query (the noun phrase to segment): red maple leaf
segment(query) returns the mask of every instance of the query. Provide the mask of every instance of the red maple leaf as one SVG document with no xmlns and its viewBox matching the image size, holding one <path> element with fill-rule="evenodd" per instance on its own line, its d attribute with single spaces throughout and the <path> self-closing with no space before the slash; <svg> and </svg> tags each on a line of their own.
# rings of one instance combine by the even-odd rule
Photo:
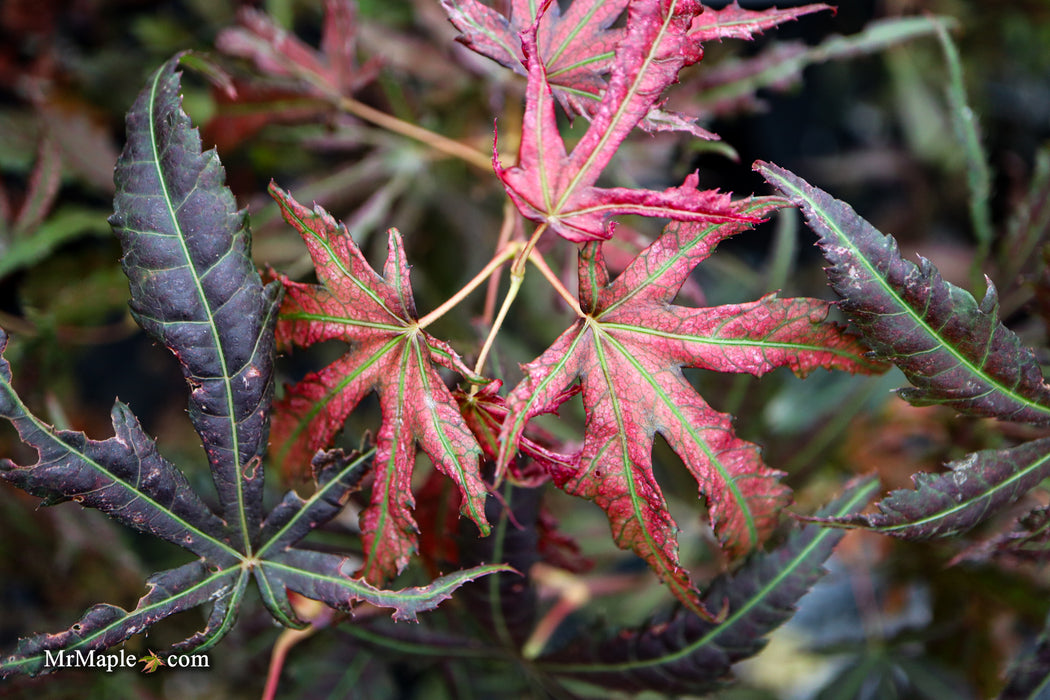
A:
<svg viewBox="0 0 1050 700">
<path fill-rule="evenodd" d="M 363 573 L 370 581 L 381 581 L 401 571 L 417 548 L 417 527 L 411 512 L 414 505 L 411 482 L 417 443 L 439 470 L 454 480 L 462 493 L 461 513 L 474 521 L 485 535 L 489 528 L 483 509 L 487 489 L 479 473 L 481 449 L 436 368 L 440 365 L 467 376 L 473 375 L 450 346 L 419 329 L 401 237 L 395 228 L 390 230 L 387 260 L 382 277 L 371 268 L 345 228 L 320 207 L 309 210 L 273 184 L 270 189 L 286 221 L 299 231 L 308 247 L 321 285 L 303 284 L 280 277 L 287 291 L 275 332 L 281 349 L 335 339 L 349 343 L 350 351 L 321 371 L 307 376 L 276 402 L 272 429 L 275 459 L 286 471 L 304 468 L 316 450 L 327 447 L 361 399 L 373 391 L 378 394 L 382 419 L 376 438 L 375 477 L 370 506 L 360 516 L 366 546 Z"/>
<path fill-rule="evenodd" d="M 614 24 L 628 6 L 628 0 L 574 0 L 564 12 L 554 3 L 537 19 L 535 15 L 535 0 L 510 0 L 507 17 L 476 0 L 441 0 L 451 21 L 461 33 L 459 40 L 473 50 L 523 75 L 528 74 L 519 36 L 535 23 L 537 54 L 546 68 L 546 76 L 555 96 L 570 116 L 583 115 L 590 119 L 597 109 L 611 71 L 616 50 L 626 31 Z M 689 52 L 684 66 L 699 60 L 701 42 L 726 38 L 747 40 L 766 30 L 809 13 L 832 8 L 823 4 L 812 4 L 794 8 L 757 11 L 744 10 L 736 2 L 720 10 L 705 8 L 693 20 L 687 35 L 694 48 Z M 700 138 L 718 138 L 699 126 L 693 118 L 664 110 L 655 103 L 638 125 L 646 131 L 685 130 Z"/>
<path fill-rule="evenodd" d="M 789 490 L 778 482 L 781 474 L 764 465 L 757 446 L 735 437 L 729 416 L 713 410 L 682 375 L 683 366 L 758 375 L 785 365 L 801 375 L 817 367 L 865 372 L 875 367 L 862 356 L 867 349 L 837 325 L 824 321 L 830 304 L 813 298 L 778 299 L 774 293 L 754 302 L 703 308 L 680 307 L 670 303 L 693 268 L 710 254 L 719 241 L 747 226 L 738 222 L 704 225 L 674 222 L 612 282 L 597 242 L 584 246 L 580 254 L 580 300 L 584 315 L 538 358 L 523 367 L 526 376 L 507 398 L 509 412 L 502 429 L 500 464 L 510 460 L 531 417 L 547 411 L 553 400 L 579 379 L 586 418 L 583 444 L 578 463 L 555 470 L 551 477 L 562 490 L 597 503 L 608 515 L 616 543 L 644 558 L 684 603 L 703 615 L 688 574 L 678 565 L 676 527 L 653 474 L 651 452 L 655 433 L 660 433 L 688 467 L 708 505 L 714 532 L 730 556 L 739 556 L 760 544 L 769 535 L 789 497 Z M 784 203 L 780 200 L 756 199 L 747 202 L 749 215 L 761 216 Z"/>
<path fill-rule="evenodd" d="M 625 188 L 603 188 L 593 186 L 621 143 L 660 97 L 664 89 L 676 80 L 680 67 L 698 59 L 702 50 L 686 36 L 692 18 L 702 7 L 691 0 L 678 1 L 674 14 L 665 14 L 660 0 L 638 0 L 630 5 L 626 31 L 617 48 L 609 84 L 587 130 L 572 152 L 568 154 L 556 122 L 554 99 L 536 43 L 536 27 L 524 32 L 521 39 L 529 76 L 518 164 L 505 170 L 494 156 L 494 168 L 522 215 L 545 224 L 569 241 L 582 242 L 612 237 L 612 215 L 632 214 L 686 221 L 755 221 L 741 214 L 728 195 L 717 191 L 697 191 L 698 175 L 690 175 L 682 186 L 660 191 Z"/>
</svg>

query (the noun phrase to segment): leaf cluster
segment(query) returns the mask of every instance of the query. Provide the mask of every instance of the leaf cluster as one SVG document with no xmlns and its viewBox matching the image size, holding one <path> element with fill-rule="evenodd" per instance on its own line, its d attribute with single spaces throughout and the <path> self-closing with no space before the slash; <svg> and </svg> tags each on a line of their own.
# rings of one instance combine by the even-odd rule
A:
<svg viewBox="0 0 1050 700">
<path fill-rule="evenodd" d="M 414 117 L 417 95 L 391 81 L 384 62 L 417 51 L 412 80 L 453 68 L 447 50 L 369 24 L 371 4 L 326 0 L 318 48 L 295 36 L 275 17 L 248 8 L 214 40 L 222 59 L 180 53 L 152 75 L 127 115 L 126 145 L 116 167 L 113 217 L 135 323 L 179 361 L 211 485 L 165 458 L 126 404 L 112 408 L 113 437 L 101 441 L 46 423 L 17 390 L 8 360 L 0 358 L 0 413 L 37 454 L 35 463 L 0 462 L 0 478 L 52 505 L 69 500 L 192 553 L 193 561 L 152 574 L 135 608 L 98 604 L 62 632 L 26 637 L 0 661 L 0 676 L 41 675 L 53 653 L 114 648 L 176 613 L 208 605 L 207 621 L 174 649 L 206 652 L 230 633 L 253 588 L 280 627 L 265 694 L 273 697 L 283 666 L 354 659 L 345 675 L 312 677 L 310 690 L 355 687 L 388 696 L 421 691 L 393 669 L 437 669 L 452 693 L 486 690 L 485 679 L 515 677 L 522 693 L 558 697 L 619 692 L 707 693 L 716 689 L 792 615 L 848 528 L 863 528 L 909 540 L 956 537 L 1025 497 L 1048 476 L 1050 399 L 1036 353 L 1005 325 L 994 285 L 980 303 L 925 261 L 908 263 L 894 243 L 844 204 L 778 165 L 755 163 L 777 196 L 741 196 L 702 187 L 694 164 L 658 178 L 637 177 L 632 158 L 678 134 L 733 155 L 710 128 L 712 115 L 757 108 L 759 89 L 788 85 L 809 64 L 868 53 L 936 33 L 948 57 L 951 113 L 967 155 L 978 268 L 994 251 L 988 173 L 943 19 L 907 17 L 813 45 L 770 43 L 749 56 L 706 66 L 705 52 L 834 8 L 821 3 L 766 10 L 707 7 L 693 0 L 441 2 L 461 44 L 483 58 L 457 56 L 456 62 L 486 77 L 505 67 L 518 77 L 487 83 L 509 104 L 523 96 L 520 122 L 512 106 L 475 133 Z M 1025 439 L 971 453 L 862 512 L 877 482 L 858 478 L 801 524 L 784 517 L 801 483 L 762 453 L 755 421 L 700 377 L 729 376 L 740 396 L 750 377 L 830 371 L 878 375 L 894 364 L 913 385 L 899 394 L 914 405 L 944 405 L 965 414 L 1028 426 Z M 793 205 L 817 234 L 838 303 L 782 294 L 786 269 L 746 301 L 714 304 L 696 281 L 720 264 L 715 248 Z M 239 209 L 215 151 L 206 151 L 182 104 L 179 62 L 202 70 L 213 83 L 216 109 L 204 137 L 240 155 L 287 124 L 312 150 L 354 153 L 354 164 L 285 186 L 287 170 L 311 157 L 287 148 L 287 164 L 269 159 L 271 210 L 254 204 L 257 272 L 247 214 Z M 19 209 L 0 187 L 0 276 L 34 264 L 75 230 L 57 226 L 58 146 L 45 134 Z M 594 575 L 569 531 L 579 524 L 578 498 L 597 505 L 611 541 L 663 584 L 673 604 L 655 595 L 642 621 L 583 622 L 580 607 L 623 580 L 606 564 Z M 1041 505 L 966 557 L 1046 561 L 1047 508 Z M 1003 249 L 1036 251 L 1046 232 L 1047 158 L 1004 237 Z M 479 245 L 457 251 L 456 236 L 417 212 L 386 232 L 384 265 L 369 263 L 371 232 L 427 196 Z M 1043 644 L 1013 673 L 1006 697 L 1031 697 L 1046 675 Z M 309 659 L 288 654 L 294 646 L 330 625 L 341 644 Z M 1046 275 L 1002 252 L 999 270 L 1036 279 L 1032 299 L 1045 297 Z M 471 338 L 455 326 L 476 290 L 488 289 Z M 470 279 L 454 294 L 434 294 L 437 280 L 458 265 Z M 447 202 L 420 184 L 424 173 L 451 174 Z M 501 222 L 464 205 L 480 198 L 505 201 Z M 263 482 L 267 463 L 297 488 L 282 495 Z M 544 306 L 542 331 L 523 333 L 526 306 Z M 357 207 L 342 221 L 330 211 L 337 191 Z M 421 585 L 386 590 L 401 575 Z M 671 512 L 685 502 L 692 523 Z M 697 566 L 700 545 L 711 562 Z"/>
</svg>

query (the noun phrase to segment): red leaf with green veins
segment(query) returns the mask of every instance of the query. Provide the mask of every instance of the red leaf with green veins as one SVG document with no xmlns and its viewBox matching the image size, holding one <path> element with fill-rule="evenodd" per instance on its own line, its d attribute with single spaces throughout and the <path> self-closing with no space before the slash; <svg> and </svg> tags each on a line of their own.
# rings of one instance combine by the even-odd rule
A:
<svg viewBox="0 0 1050 700">
<path fill-rule="evenodd" d="M 827 10 L 834 12 L 834 8 L 823 3 L 817 3 L 791 8 L 780 9 L 774 8 L 759 11 L 742 9 L 735 0 L 732 4 L 720 10 L 708 8 L 693 21 L 689 34 L 690 39 L 699 42 L 729 38 L 734 39 L 749 40 L 769 29 L 807 14 Z"/>
<path fill-rule="evenodd" d="M 562 104 L 584 98 L 579 104 L 590 104 L 592 109 L 586 112 L 570 111 L 575 114 L 591 112 L 604 88 L 615 51 L 624 34 L 624 29 L 611 27 L 627 7 L 629 0 L 575 0 L 563 14 L 558 3 L 551 3 L 537 21 L 538 3 L 534 0 L 510 0 L 509 18 L 476 0 L 441 0 L 451 21 L 462 33 L 459 40 L 473 50 L 523 75 L 527 74 L 520 35 L 535 23 L 539 55 L 547 69 L 548 78 Z"/>
<path fill-rule="evenodd" d="M 590 119 L 597 110 L 611 70 L 616 50 L 625 33 L 623 28 L 612 26 L 628 6 L 628 0 L 574 0 L 564 12 L 554 3 L 536 20 L 538 2 L 534 0 L 510 0 L 508 17 L 475 0 L 441 0 L 451 21 L 461 33 L 460 41 L 473 50 L 523 75 L 528 74 L 519 36 L 535 23 L 538 55 L 546 67 L 547 79 L 556 97 L 570 116 L 583 115 Z M 693 21 L 688 34 L 691 45 L 686 66 L 700 59 L 700 42 L 724 38 L 747 39 L 782 23 L 810 13 L 831 8 L 823 4 L 813 4 L 795 8 L 758 11 L 743 10 L 735 4 L 720 10 L 705 8 Z M 700 138 L 716 138 L 687 116 L 664 111 L 655 103 L 638 125 L 647 131 L 685 130 Z"/>
<path fill-rule="evenodd" d="M 481 446 L 485 459 L 493 462 L 497 460 L 500 452 L 500 432 L 508 411 L 505 397 L 499 393 L 503 383 L 499 380 L 493 380 L 472 394 L 458 390 L 454 394 L 460 405 L 460 410 Z M 543 470 L 535 470 L 543 480 L 547 480 L 546 474 L 573 462 L 575 455 L 557 453 L 546 446 L 557 442 L 552 436 L 543 434 L 532 437 L 523 435 L 518 445 L 522 453 L 536 462 Z M 555 396 L 550 404 L 539 412 L 548 413 L 556 412 L 559 406 L 578 392 L 578 388 L 574 387 L 567 391 Z M 531 479 L 518 471 L 512 463 L 510 472 L 518 484 Z"/>
<path fill-rule="evenodd" d="M 419 329 L 400 233 L 391 228 L 388 257 L 382 277 L 372 269 L 344 227 L 319 207 L 309 210 L 276 186 L 270 186 L 286 220 L 301 233 L 308 247 L 322 285 L 300 284 L 281 277 L 287 291 L 276 329 L 278 347 L 303 346 L 335 338 L 351 345 L 345 356 L 290 388 L 277 406 L 272 429 L 275 457 L 286 471 L 304 469 L 317 449 L 327 447 L 359 400 L 374 391 L 378 394 L 382 417 L 374 463 L 375 478 L 370 505 L 360 516 L 366 549 L 365 577 L 372 582 L 400 573 L 417 547 L 417 528 L 411 512 L 414 505 L 411 482 L 417 443 L 440 471 L 456 481 L 463 495 L 461 511 L 487 533 L 484 506 L 486 487 L 479 474 L 480 448 L 438 372 L 439 364 L 467 376 L 472 374 L 452 348 Z"/>
<path fill-rule="evenodd" d="M 587 422 L 579 465 L 552 473 L 555 483 L 568 492 L 595 502 L 607 512 L 617 544 L 642 556 L 685 604 L 702 613 L 692 584 L 677 560 L 676 528 L 652 471 L 651 449 L 656 432 L 661 434 L 685 463 L 709 507 L 714 531 L 730 555 L 739 556 L 760 544 L 769 535 L 790 495 L 779 481 L 780 474 L 763 464 L 757 446 L 735 437 L 729 416 L 713 410 L 682 375 L 683 366 L 759 375 L 785 365 L 801 375 L 817 367 L 855 371 L 878 369 L 862 357 L 867 349 L 835 324 L 824 321 L 830 305 L 815 299 L 780 299 L 771 294 L 755 302 L 706 308 L 685 308 L 671 303 L 693 268 L 710 254 L 720 240 L 745 228 L 745 223 L 672 224 L 614 280 L 610 282 L 598 243 L 587 244 L 580 253 L 580 302 L 585 314 L 540 357 L 524 367 L 526 377 L 508 397 L 509 413 L 503 427 L 501 464 L 510 459 L 529 420 L 579 378 Z M 747 201 L 748 216 L 763 216 L 784 202 L 772 198 Z"/>
<path fill-rule="evenodd" d="M 622 188 L 602 188 L 594 186 L 620 144 L 659 99 L 664 89 L 676 80 L 678 71 L 685 65 L 699 59 L 700 49 L 690 43 L 686 35 L 692 16 L 701 10 L 697 3 L 682 1 L 675 4 L 675 14 L 664 13 L 658 0 L 640 0 L 631 5 L 626 33 L 617 50 L 609 85 L 585 135 L 569 154 L 558 131 L 553 98 L 547 72 L 538 52 L 535 28 L 523 33 L 522 43 L 528 68 L 528 87 L 518 164 L 505 170 L 495 158 L 494 168 L 521 213 L 533 221 L 544 222 L 565 239 L 577 242 L 609 239 L 612 235 L 611 216 L 627 214 L 700 222 L 738 220 L 752 222 L 727 195 L 714 191 L 697 191 L 698 176 L 690 175 L 682 186 L 659 191 Z"/>
</svg>

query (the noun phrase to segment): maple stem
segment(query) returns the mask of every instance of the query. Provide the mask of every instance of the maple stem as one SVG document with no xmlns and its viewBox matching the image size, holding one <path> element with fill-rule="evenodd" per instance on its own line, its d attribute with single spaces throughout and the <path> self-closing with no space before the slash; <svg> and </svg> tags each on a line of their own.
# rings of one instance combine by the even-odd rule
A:
<svg viewBox="0 0 1050 700">
<path fill-rule="evenodd" d="M 559 278 L 548 265 L 545 260 L 540 254 L 534 251 L 529 257 L 530 262 L 534 264 L 557 292 L 569 305 L 576 314 L 581 318 L 585 316 L 577 300 L 564 285 Z"/>
<path fill-rule="evenodd" d="M 517 210 L 510 198 L 504 200 L 503 219 L 496 248 L 501 251 L 509 242 L 515 230 L 515 225 L 518 221 Z M 482 316 L 482 321 L 486 326 L 491 324 L 495 313 L 496 301 L 501 276 L 498 269 L 489 279 Z"/>
<path fill-rule="evenodd" d="M 520 288 L 525 275 L 520 275 L 514 274 L 512 269 L 509 288 L 491 329 L 479 354 L 475 367 L 475 374 L 480 374 L 483 368 L 496 336 Z"/>
<path fill-rule="evenodd" d="M 544 223 L 538 227 L 529 240 L 518 252 L 511 267 L 510 285 L 501 307 L 479 354 L 475 368 L 475 374 L 480 374 L 496 337 L 509 310 L 523 282 L 525 271 L 525 263 L 531 255 L 537 241 L 547 228 L 548 224 Z"/>
<path fill-rule="evenodd" d="M 465 144 L 396 117 L 346 96 L 339 96 L 337 101 L 340 108 L 375 125 L 421 142 L 436 150 L 461 159 L 470 164 L 485 170 L 492 170 L 492 157 L 479 150 Z"/>
<path fill-rule="evenodd" d="M 272 649 L 270 662 L 265 687 L 262 696 L 264 700 L 271 700 L 275 698 L 282 670 L 286 662 L 289 651 L 298 643 L 314 635 L 320 628 L 327 627 L 332 621 L 334 614 L 333 610 L 316 601 L 309 600 L 304 602 L 304 609 L 310 614 L 306 616 L 312 623 L 304 629 L 286 629 L 279 636 Z"/>
<path fill-rule="evenodd" d="M 462 288 L 451 297 L 416 323 L 419 328 L 424 328 L 442 316 L 462 301 L 505 263 L 519 254 L 521 243 L 504 247 L 483 269 Z"/>
<path fill-rule="evenodd" d="M 525 263 L 532 254 L 532 252 L 539 239 L 548 228 L 548 224 L 544 222 L 536 229 L 512 265 L 511 272 L 512 276 L 523 276 L 525 271 Z"/>
</svg>

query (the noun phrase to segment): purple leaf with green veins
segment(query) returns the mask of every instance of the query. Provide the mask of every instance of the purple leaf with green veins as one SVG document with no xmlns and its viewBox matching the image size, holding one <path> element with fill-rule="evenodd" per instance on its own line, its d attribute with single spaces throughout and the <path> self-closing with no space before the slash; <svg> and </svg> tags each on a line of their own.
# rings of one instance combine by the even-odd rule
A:
<svg viewBox="0 0 1050 700">
<path fill-rule="evenodd" d="M 276 312 L 281 293 L 278 282 L 264 286 L 250 259 L 248 223 L 224 183 L 223 168 L 214 152 L 202 152 L 197 132 L 181 109 L 176 57 L 153 74 L 128 116 L 128 141 L 115 173 L 117 192 L 112 223 L 124 250 L 123 266 L 131 286 L 131 308 L 140 325 L 179 359 L 190 390 L 189 416 L 202 441 L 216 486 L 221 515 L 212 512 L 177 468 L 161 457 L 128 408 L 118 402 L 111 412 L 115 437 L 93 442 L 82 433 L 54 429 L 32 414 L 14 390 L 9 363 L 0 355 L 0 415 L 14 425 L 23 441 L 39 453 L 37 463 L 23 467 L 0 459 L 0 478 L 44 499 L 45 505 L 72 500 L 101 511 L 133 529 L 160 537 L 193 553 L 197 561 L 152 576 L 136 608 L 130 611 L 111 605 L 96 605 L 66 631 L 28 637 L 0 662 L 0 676 L 48 672 L 47 660 L 60 651 L 98 651 L 122 642 L 172 614 L 210 603 L 213 607 L 204 628 L 175 646 L 180 649 L 207 649 L 231 629 L 251 578 L 255 579 L 265 603 L 278 622 L 297 626 L 286 595 L 295 590 L 344 611 L 359 601 L 393 609 L 395 619 L 415 620 L 419 612 L 435 607 L 464 582 L 508 567 L 486 566 L 450 574 L 428 585 L 399 591 L 383 591 L 347 575 L 344 557 L 295 549 L 301 539 L 336 516 L 366 470 L 368 457 L 329 453 L 318 462 L 316 491 L 306 499 L 292 492 L 264 519 L 261 460 L 268 442 Z M 0 329 L 0 354 L 8 336 Z"/>
<path fill-rule="evenodd" d="M 831 266 L 826 269 L 831 286 L 842 298 L 841 307 L 879 358 L 894 362 L 915 387 L 898 390 L 901 396 L 915 405 L 944 404 L 967 414 L 1044 425 L 1050 424 L 1050 392 L 1033 353 L 998 320 L 995 289 L 992 284 L 980 305 L 969 293 L 944 280 L 930 262 L 921 258 L 919 266 L 901 258 L 894 239 L 879 232 L 847 205 L 783 169 L 760 161 L 754 168 L 803 211 L 811 228 L 820 236 L 819 244 Z M 1050 476 L 1050 439 L 1041 439 L 1003 450 L 984 450 L 948 464 L 949 470 L 942 474 L 915 474 L 916 491 L 898 490 L 877 505 L 882 513 L 827 520 L 829 524 L 866 527 L 904 538 L 919 539 L 955 534 L 970 529 Z"/>
<path fill-rule="evenodd" d="M 793 531 L 784 543 L 768 553 L 756 553 L 734 572 L 715 578 L 702 600 L 712 609 L 725 609 L 724 619 L 709 621 L 681 609 L 667 619 L 647 623 L 637 630 L 621 630 L 600 640 L 588 635 L 567 647 L 536 660 L 536 666 L 548 673 L 623 692 L 648 690 L 671 694 L 702 694 L 714 690 L 731 673 L 731 665 L 760 651 L 765 643 L 765 636 L 792 616 L 798 601 L 824 573 L 823 565 L 843 534 L 814 524 Z M 877 482 L 871 478 L 854 482 L 843 494 L 819 513 L 824 516 L 843 516 L 863 508 L 877 489 Z"/>
<path fill-rule="evenodd" d="M 863 527 L 910 540 L 919 540 L 958 534 L 970 529 L 1022 496 L 1050 475 L 1050 437 L 1006 449 L 980 451 L 948 464 L 948 471 L 936 474 L 920 473 L 913 476 L 916 490 L 897 490 L 878 503 L 879 513 L 824 519 L 820 522 L 831 525 Z"/>
<path fill-rule="evenodd" d="M 845 203 L 812 186 L 795 175 L 772 164 L 758 162 L 755 167 L 781 193 L 802 209 L 810 226 L 820 237 L 819 245 L 831 265 L 827 270 L 830 285 L 843 298 L 839 304 L 878 356 L 897 365 L 915 388 L 900 389 L 900 395 L 915 405 L 945 404 L 965 414 L 1050 426 L 1050 389 L 1032 352 L 998 320 L 996 291 L 993 285 L 979 304 L 968 292 L 944 280 L 933 264 L 921 257 L 918 265 L 901 258 L 895 239 L 879 232 Z"/>
<path fill-rule="evenodd" d="M 238 211 L 232 194 L 224 185 L 225 173 L 215 151 L 202 152 L 199 136 L 180 106 L 179 83 L 174 60 L 155 73 L 127 116 L 127 142 L 114 174 L 117 190 L 110 222 L 124 249 L 122 264 L 130 283 L 134 317 L 150 335 L 173 350 L 190 387 L 189 415 L 204 444 L 227 524 L 238 527 L 246 552 L 261 520 L 263 473 L 260 464 L 268 439 L 268 412 L 260 409 L 272 396 L 273 329 L 280 285 L 263 286 L 248 253 L 246 212 Z"/>
</svg>

